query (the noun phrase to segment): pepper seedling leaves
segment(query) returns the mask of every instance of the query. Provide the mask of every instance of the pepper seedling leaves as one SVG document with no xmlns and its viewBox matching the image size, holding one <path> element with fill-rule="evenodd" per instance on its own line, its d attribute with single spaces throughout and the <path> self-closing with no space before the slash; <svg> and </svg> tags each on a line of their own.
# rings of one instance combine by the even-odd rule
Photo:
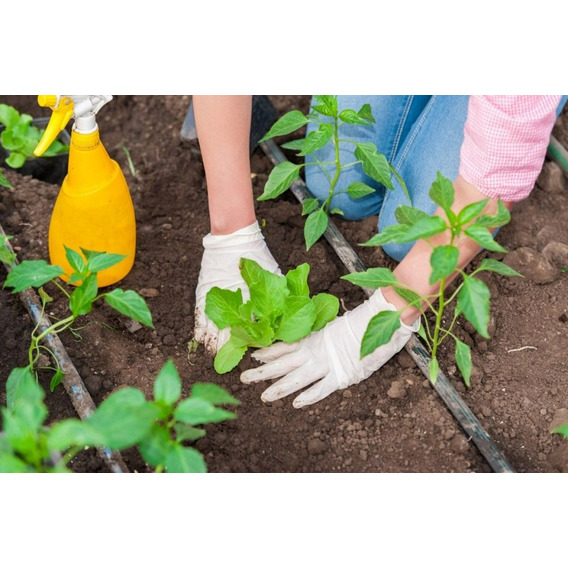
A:
<svg viewBox="0 0 568 568">
<path fill-rule="evenodd" d="M 165 459 L 165 468 L 168 473 L 207 473 L 207 467 L 202 455 L 195 448 L 185 447 L 180 444 L 174 444 Z"/>
<path fill-rule="evenodd" d="M 386 158 L 383 154 L 379 154 L 375 145 L 370 142 L 365 142 L 361 143 L 357 143 L 354 155 L 356 159 L 361 161 L 363 170 L 368 176 L 382 184 L 390 190 L 394 189 L 391 179 L 391 171 L 390 166 Z"/>
<path fill-rule="evenodd" d="M 297 165 L 287 161 L 279 164 L 272 170 L 265 185 L 263 194 L 258 197 L 259 201 L 274 199 L 287 190 L 295 180 L 299 179 L 301 169 L 304 165 Z"/>
<path fill-rule="evenodd" d="M 464 274 L 464 279 L 458 295 L 458 306 L 461 311 L 474 327 L 479 334 L 486 338 L 489 338 L 488 328 L 489 318 L 489 313 L 490 291 L 486 284 L 480 280 Z"/>
<path fill-rule="evenodd" d="M 304 234 L 306 246 L 306 250 L 310 250 L 313 245 L 325 232 L 329 223 L 329 219 L 323 207 L 322 207 L 309 215 L 306 219 L 304 230 Z"/>
<path fill-rule="evenodd" d="M 325 123 L 325 124 L 320 125 L 319 129 L 311 132 L 305 139 L 300 152 L 297 156 L 305 156 L 314 152 L 322 148 L 330 141 L 333 136 L 334 130 L 332 124 Z"/>
<path fill-rule="evenodd" d="M 274 137 L 286 135 L 291 133 L 297 130 L 306 124 L 307 124 L 308 120 L 302 112 L 298 110 L 292 110 L 284 115 L 274 123 L 267 133 L 259 142 L 262 142 Z"/>
<path fill-rule="evenodd" d="M 84 249 L 81 249 L 87 260 L 87 271 L 92 272 L 98 272 L 111 267 L 117 264 L 129 255 L 92 251 Z"/>
<path fill-rule="evenodd" d="M 97 273 L 92 273 L 84 279 L 80 286 L 76 287 L 72 293 L 69 300 L 69 307 L 72 314 L 76 317 L 88 314 L 92 309 L 93 303 L 97 296 L 98 288 L 97 277 Z"/>
<path fill-rule="evenodd" d="M 456 338 L 455 341 L 455 357 L 456 363 L 463 377 L 465 383 L 468 387 L 471 386 L 470 377 L 471 377 L 472 367 L 471 351 L 469 346 Z"/>
<path fill-rule="evenodd" d="M 384 345 L 390 341 L 396 330 L 400 328 L 401 324 L 400 318 L 401 314 L 397 311 L 382 311 L 373 317 L 370 321 L 363 337 L 361 348 L 361 358 L 375 351 L 379 346 Z"/>
<path fill-rule="evenodd" d="M 434 248 L 430 258 L 430 262 L 432 270 L 430 277 L 430 284 L 433 284 L 450 276 L 457 268 L 459 256 L 459 252 L 458 248 L 452 245 L 442 245 Z"/>
<path fill-rule="evenodd" d="M 154 382 L 153 390 L 154 400 L 167 406 L 175 404 L 179 399 L 181 395 L 181 381 L 179 373 L 172 360 L 168 360 L 159 373 Z"/>
<path fill-rule="evenodd" d="M 27 260 L 20 263 L 20 264 L 12 268 L 5 282 L 4 287 L 9 287 L 13 288 L 13 293 L 18 293 L 30 287 L 38 288 L 65 273 L 61 267 L 49 264 L 43 260 Z"/>
<path fill-rule="evenodd" d="M 148 327 L 154 328 L 151 314 L 145 301 L 139 294 L 131 290 L 123 291 L 120 287 L 108 293 L 104 294 L 104 298 L 107 303 L 116 310 L 121 313 Z"/>
</svg>

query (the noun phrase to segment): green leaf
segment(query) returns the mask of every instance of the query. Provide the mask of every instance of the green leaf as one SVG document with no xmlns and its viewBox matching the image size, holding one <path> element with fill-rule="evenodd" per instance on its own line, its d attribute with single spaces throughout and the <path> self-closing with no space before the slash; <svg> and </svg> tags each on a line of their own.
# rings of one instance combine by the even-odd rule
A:
<svg viewBox="0 0 568 568">
<path fill-rule="evenodd" d="M 14 107 L 2 103 L 0 106 L 0 123 L 9 128 L 16 126 L 20 120 L 20 114 Z"/>
<path fill-rule="evenodd" d="M 309 250 L 319 239 L 325 232 L 329 223 L 329 219 L 323 207 L 307 216 L 304 228 L 304 236 L 306 244 L 306 250 Z"/>
<path fill-rule="evenodd" d="M 52 451 L 66 451 L 71 448 L 91 446 L 102 446 L 105 442 L 104 436 L 101 434 L 87 422 L 77 419 L 69 419 L 56 423 L 50 430 L 47 437 L 48 448 Z"/>
<path fill-rule="evenodd" d="M 13 267 L 6 280 L 4 286 L 14 288 L 13 293 L 18 293 L 30 287 L 38 288 L 49 282 L 64 273 L 63 269 L 58 266 L 49 265 L 45 260 L 27 260 L 22 262 L 18 266 Z"/>
<path fill-rule="evenodd" d="M 506 276 L 511 276 L 524 277 L 524 276 L 512 268 L 502 262 L 495 260 L 496 259 L 484 258 L 480 264 L 478 271 L 489 271 L 497 273 Z"/>
<path fill-rule="evenodd" d="M 138 389 L 126 387 L 111 394 L 95 411 L 85 422 L 100 434 L 105 446 L 115 450 L 120 450 L 136 444 L 145 438 L 158 416 L 160 410 L 154 405 L 146 401 L 143 393 Z"/>
<path fill-rule="evenodd" d="M 496 242 L 487 228 L 481 226 L 476 224 L 474 224 L 465 229 L 465 234 L 487 250 L 497 252 L 507 252 L 507 250 Z"/>
<path fill-rule="evenodd" d="M 336 317 L 339 311 L 339 299 L 331 294 L 323 293 L 319 293 L 312 298 L 312 301 L 315 307 L 316 317 L 314 324 L 313 322 L 312 330 L 315 331 L 322 329 L 331 321 Z"/>
<path fill-rule="evenodd" d="M 93 273 L 83 280 L 82 284 L 74 290 L 69 299 L 69 307 L 72 314 L 76 317 L 87 314 L 91 311 L 93 302 L 97 295 L 98 289 L 97 274 Z"/>
<path fill-rule="evenodd" d="M 127 257 L 129 255 L 92 251 L 84 249 L 81 249 L 87 260 L 87 270 L 91 272 L 98 272 L 111 267 L 117 264 Z"/>
<path fill-rule="evenodd" d="M 436 384 L 437 377 L 439 368 L 439 364 L 437 358 L 433 358 L 430 360 L 429 367 L 429 378 L 432 384 Z"/>
<path fill-rule="evenodd" d="M 226 410 L 217 408 L 211 403 L 200 398 L 194 398 L 192 397 L 184 400 L 179 404 L 174 412 L 174 418 L 179 421 L 193 426 L 221 422 L 230 419 L 236 418 L 236 414 Z"/>
<path fill-rule="evenodd" d="M 416 307 L 420 307 L 422 303 L 421 297 L 414 291 L 396 286 L 394 286 L 394 290 L 397 294 L 400 297 L 410 306 Z"/>
<path fill-rule="evenodd" d="M 382 232 L 374 236 L 366 242 L 361 244 L 360 246 L 381 246 L 393 242 L 398 243 L 401 238 L 408 232 L 408 226 L 404 225 L 391 225 L 384 228 Z"/>
<path fill-rule="evenodd" d="M 52 377 L 50 381 L 50 392 L 54 392 L 57 387 L 62 381 L 65 375 L 64 374 L 61 368 L 58 368 Z"/>
<path fill-rule="evenodd" d="M 154 327 L 151 314 L 145 301 L 139 294 L 131 290 L 124 291 L 119 288 L 104 295 L 105 301 L 112 307 L 119 312 L 151 328 Z"/>
<path fill-rule="evenodd" d="M 29 366 L 13 368 L 10 373 L 6 382 L 6 401 L 7 407 L 10 412 L 14 411 L 19 401 L 26 401 L 32 404 L 38 404 L 42 402 L 45 395 L 42 389 L 36 380 Z"/>
<path fill-rule="evenodd" d="M 455 194 L 453 183 L 438 171 L 436 180 L 432 183 L 429 195 L 434 202 L 445 210 L 449 210 L 454 202 Z"/>
<path fill-rule="evenodd" d="M 165 466 L 168 454 L 174 446 L 174 442 L 171 438 L 170 433 L 167 429 L 155 423 L 150 429 L 144 439 L 138 444 L 138 448 L 143 459 L 149 464 L 155 467 L 161 466 Z"/>
<path fill-rule="evenodd" d="M 25 136 L 27 127 L 19 125 L 9 130 L 4 130 L 1 134 L 1 144 L 5 150 L 14 153 L 12 154 L 18 153 L 23 156 L 25 162 L 25 155 L 23 149 L 26 140 Z M 6 160 L 7 164 L 8 160 Z"/>
<path fill-rule="evenodd" d="M 64 245 L 66 256 L 68 262 L 75 272 L 79 273 L 80 275 L 85 276 L 86 272 L 85 270 L 86 266 L 83 257 L 77 252 L 71 249 Z"/>
<path fill-rule="evenodd" d="M 172 405 L 179 400 L 181 393 L 181 380 L 177 369 L 172 360 L 170 358 L 162 368 L 155 380 L 153 389 L 154 401 L 168 405 Z"/>
<path fill-rule="evenodd" d="M 257 317 L 264 318 L 272 318 L 281 314 L 284 306 L 284 303 L 289 294 L 286 278 L 282 276 L 263 270 L 259 275 L 259 280 L 251 283 L 249 287 L 252 310 Z"/>
<path fill-rule="evenodd" d="M 310 267 L 308 263 L 304 263 L 287 272 L 286 277 L 287 286 L 291 296 L 309 296 L 308 276 L 309 276 Z"/>
<path fill-rule="evenodd" d="M 358 199 L 374 193 L 375 193 L 375 189 L 368 185 L 362 182 L 353 182 L 348 186 L 347 191 L 349 196 L 353 199 Z"/>
<path fill-rule="evenodd" d="M 302 149 L 298 156 L 306 156 L 318 150 L 326 145 L 331 139 L 333 137 L 334 129 L 332 124 L 325 123 L 321 125 L 318 130 L 310 132 L 305 139 Z"/>
<path fill-rule="evenodd" d="M 430 258 L 430 262 L 432 269 L 430 277 L 430 283 L 431 285 L 451 275 L 457 268 L 459 256 L 459 250 L 454 245 L 442 245 L 434 248 Z"/>
<path fill-rule="evenodd" d="M 202 455 L 196 449 L 185 447 L 180 444 L 174 444 L 170 451 L 166 457 L 165 466 L 167 473 L 207 473 L 207 467 Z"/>
<path fill-rule="evenodd" d="M 486 206 L 490 199 L 484 199 L 484 200 L 477 202 L 472 203 L 463 208 L 459 213 L 457 217 L 458 223 L 461 226 L 472 221 L 481 214 L 483 210 Z"/>
<path fill-rule="evenodd" d="M 370 320 L 362 340 L 361 349 L 361 358 L 374 352 L 380 346 L 387 344 L 392 338 L 394 334 L 401 326 L 400 317 L 400 312 L 396 311 L 382 311 L 376 315 Z"/>
<path fill-rule="evenodd" d="M 447 230 L 447 226 L 444 220 L 438 216 L 428 216 L 418 220 L 410 227 L 406 227 L 405 231 L 402 235 L 398 236 L 396 240 L 399 244 L 416 241 L 422 239 L 426 239 L 437 234 L 442 233 Z"/>
<path fill-rule="evenodd" d="M 293 110 L 280 117 L 269 130 L 268 133 L 259 141 L 261 142 L 277 136 L 281 136 L 289 134 L 297 130 L 308 123 L 308 119 L 300 110 Z"/>
<path fill-rule="evenodd" d="M 29 466 L 23 461 L 15 456 L 6 453 L 0 452 L 0 473 L 25 473 L 33 471 L 31 467 Z"/>
<path fill-rule="evenodd" d="M 254 347 L 266 347 L 272 344 L 274 337 L 274 331 L 271 324 L 270 317 L 249 323 L 244 323 L 240 326 L 233 326 L 231 329 L 231 336 L 234 337 L 235 341 L 243 345 Z"/>
<path fill-rule="evenodd" d="M 344 214 L 344 213 L 340 208 L 334 207 L 330 212 L 331 215 L 339 215 L 343 216 Z"/>
<path fill-rule="evenodd" d="M 341 278 L 361 287 L 372 289 L 376 289 L 393 285 L 397 282 L 396 277 L 390 269 L 382 267 L 378 267 L 374 268 L 371 268 L 363 272 L 350 273 L 341 277 Z"/>
<path fill-rule="evenodd" d="M 368 176 L 382 184 L 389 189 L 394 189 L 391 179 L 391 172 L 389 164 L 386 158 L 383 154 L 379 154 L 375 145 L 370 142 L 364 142 L 362 143 L 357 143 L 354 155 L 356 159 L 361 161 L 363 170 Z"/>
<path fill-rule="evenodd" d="M 245 344 L 240 340 L 231 335 L 230 339 L 218 351 L 214 359 L 214 368 L 217 373 L 222 374 L 229 372 L 237 366 L 247 350 L 247 344 Z"/>
<path fill-rule="evenodd" d="M 479 334 L 486 338 L 489 338 L 488 330 L 489 316 L 490 291 L 486 284 L 481 280 L 465 275 L 458 295 L 458 307 L 474 327 Z"/>
<path fill-rule="evenodd" d="M 281 148 L 284 149 L 296 151 L 301 151 L 304 144 L 304 139 L 297 139 L 280 145 Z"/>
<path fill-rule="evenodd" d="M 306 215 L 316 210 L 319 206 L 320 205 L 318 199 L 314 198 L 306 198 L 303 203 L 302 206 L 302 215 Z"/>
<path fill-rule="evenodd" d="M 511 218 L 510 212 L 499 198 L 498 203 L 498 212 L 494 215 L 483 215 L 476 220 L 477 225 L 494 229 L 500 227 L 509 223 Z"/>
<path fill-rule="evenodd" d="M 243 278 L 245 282 L 249 288 L 255 283 L 263 281 L 265 273 L 269 273 L 270 272 L 261 267 L 259 263 L 251 259 L 241 258 L 239 261 L 239 269 Z"/>
<path fill-rule="evenodd" d="M 413 225 L 419 220 L 429 216 L 423 211 L 413 207 L 404 205 L 399 205 L 395 211 L 395 215 L 397 222 L 403 225 Z"/>
<path fill-rule="evenodd" d="M 196 428 L 185 424 L 177 423 L 174 426 L 175 436 L 176 434 L 176 440 L 180 443 L 184 441 L 195 441 L 202 438 L 206 435 L 206 431 L 200 428 Z"/>
<path fill-rule="evenodd" d="M 374 117 L 372 113 L 372 110 L 370 105 L 371 104 L 365 103 L 358 112 L 358 115 L 368 121 L 372 123 L 376 122 Z"/>
<path fill-rule="evenodd" d="M 370 121 L 362 116 L 354 110 L 350 109 L 344 109 L 339 115 L 339 119 L 348 124 L 370 125 Z"/>
<path fill-rule="evenodd" d="M 8 180 L 4 175 L 2 171 L 0 169 L 0 186 L 10 189 L 13 189 L 12 186 Z"/>
<path fill-rule="evenodd" d="M 338 104 L 336 95 L 314 95 L 314 99 L 318 106 L 312 106 L 313 109 L 324 115 L 332 117 L 337 117 L 338 111 Z"/>
<path fill-rule="evenodd" d="M 551 433 L 556 433 L 568 438 L 568 423 L 553 429 Z"/>
<path fill-rule="evenodd" d="M 233 291 L 217 287 L 213 287 L 206 294 L 205 313 L 210 320 L 220 329 L 240 324 L 242 320 L 239 310 L 240 306 L 243 304 L 242 293 L 240 289 Z"/>
<path fill-rule="evenodd" d="M 239 405 L 240 401 L 235 398 L 223 388 L 213 383 L 194 383 L 191 388 L 191 393 L 192 397 L 204 400 L 214 405 L 226 404 Z"/>
<path fill-rule="evenodd" d="M 286 299 L 283 316 L 281 317 L 280 324 L 275 332 L 275 339 L 279 339 L 289 343 L 293 343 L 309 335 L 312 330 L 312 327 L 316 319 L 316 311 L 315 306 L 311 299 L 305 296 L 291 296 Z"/>
<path fill-rule="evenodd" d="M 42 457 L 38 442 L 38 427 L 37 422 L 31 423 L 28 418 L 33 415 L 32 408 L 34 406 L 25 401 L 18 405 L 18 412 L 10 413 L 5 409 L 1 409 L 3 418 L 3 431 L 6 438 L 14 450 L 23 456 L 29 461 L 33 462 Z M 43 404 L 43 416 L 47 416 L 47 410 Z"/>
<path fill-rule="evenodd" d="M 472 364 L 470 347 L 456 338 L 455 341 L 455 357 L 456 363 L 464 379 L 465 384 L 469 387 L 471 386 L 470 380 L 472 368 Z"/>
<path fill-rule="evenodd" d="M 14 151 L 5 160 L 6 164 L 12 168 L 17 169 L 21 168 L 24 164 L 26 160 L 26 156 L 23 153 Z"/>
<path fill-rule="evenodd" d="M 279 164 L 272 170 L 265 185 L 263 194 L 258 197 L 258 201 L 262 201 L 276 198 L 290 188 L 291 184 L 299 178 L 302 165 L 297 165 L 287 161 Z"/>
</svg>

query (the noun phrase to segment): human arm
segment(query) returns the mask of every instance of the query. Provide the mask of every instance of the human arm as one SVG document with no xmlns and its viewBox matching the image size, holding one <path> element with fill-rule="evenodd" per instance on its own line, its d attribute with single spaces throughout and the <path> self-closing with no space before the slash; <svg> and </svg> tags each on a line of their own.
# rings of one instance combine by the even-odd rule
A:
<svg viewBox="0 0 568 568">
<path fill-rule="evenodd" d="M 279 268 L 268 248 L 256 219 L 250 165 L 249 144 L 251 120 L 252 96 L 224 96 L 194 95 L 193 101 L 197 131 L 206 177 L 210 224 L 210 233 L 203 238 L 204 249 L 196 292 L 195 325 L 194 334 L 196 341 L 204 344 L 209 352 L 213 354 L 229 339 L 229 329 L 219 330 L 205 314 L 206 293 L 214 286 L 232 290 L 241 289 L 245 298 L 248 290 L 239 270 L 239 260 L 243 257 L 255 260 L 264 268 L 279 273 Z"/>
</svg>

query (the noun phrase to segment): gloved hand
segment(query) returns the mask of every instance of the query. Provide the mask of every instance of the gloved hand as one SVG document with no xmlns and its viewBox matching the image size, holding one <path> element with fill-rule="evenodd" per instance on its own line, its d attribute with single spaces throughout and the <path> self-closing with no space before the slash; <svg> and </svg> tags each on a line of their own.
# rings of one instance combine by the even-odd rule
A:
<svg viewBox="0 0 568 568">
<path fill-rule="evenodd" d="M 241 276 L 239 268 L 239 262 L 242 257 L 254 260 L 265 269 L 277 274 L 281 275 L 281 271 L 269 250 L 257 221 L 251 225 L 228 235 L 213 235 L 209 234 L 203 238 L 204 251 L 196 291 L 196 299 L 194 337 L 197 342 L 204 344 L 208 352 L 213 356 L 228 341 L 230 334 L 229 328 L 220 331 L 210 319 L 205 315 L 205 302 L 207 293 L 214 285 L 224 289 L 236 290 L 240 287 L 245 301 L 249 298 L 248 288 Z"/>
<path fill-rule="evenodd" d="M 381 367 L 403 348 L 413 333 L 418 330 L 420 323 L 418 318 L 411 327 L 401 323 L 401 327 L 395 332 L 390 342 L 378 348 L 372 353 L 360 359 L 361 343 L 368 324 L 372 317 L 382 311 L 396 311 L 395 307 L 386 301 L 380 289 L 361 305 L 330 322 L 327 326 L 294 344 L 276 343 L 269 347 L 257 350 L 251 356 L 265 364 L 257 368 L 244 371 L 241 375 L 241 381 L 248 384 L 283 377 L 262 393 L 261 399 L 266 402 L 271 402 L 294 393 L 307 386 L 316 383 L 294 399 L 293 406 L 298 408 L 318 402 L 337 390 L 346 388 L 367 378 Z"/>
</svg>

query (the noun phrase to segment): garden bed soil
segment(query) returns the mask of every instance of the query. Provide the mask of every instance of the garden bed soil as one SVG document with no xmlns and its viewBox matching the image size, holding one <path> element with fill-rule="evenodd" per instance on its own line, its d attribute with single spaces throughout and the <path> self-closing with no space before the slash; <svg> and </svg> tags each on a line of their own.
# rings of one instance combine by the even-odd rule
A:
<svg viewBox="0 0 568 568">
<path fill-rule="evenodd" d="M 243 385 L 238 374 L 253 364 L 248 354 L 235 371 L 219 376 L 202 346 L 192 350 L 194 298 L 202 250 L 201 239 L 209 231 L 206 186 L 198 143 L 181 141 L 179 132 L 190 101 L 190 96 L 118 96 L 98 115 L 102 139 L 110 155 L 120 163 L 130 187 L 137 217 L 137 255 L 133 270 L 116 286 L 135 290 L 145 297 L 154 317 L 155 329 L 140 328 L 102 304 L 85 318 L 80 337 L 65 333 L 60 337 L 97 405 L 118 388 L 135 385 L 151 397 L 153 380 L 169 357 L 179 368 L 186 396 L 193 381 L 214 382 L 228 389 L 240 402 L 237 420 L 206 426 L 207 436 L 196 443 L 212 472 L 492 472 L 486 462 L 405 350 L 363 383 L 333 394 L 318 404 L 298 410 L 291 406 L 292 397 L 266 405 L 259 398 L 266 385 Z M 511 252 L 504 259 L 527 277 L 520 279 L 489 274 L 484 277 L 492 292 L 491 340 L 484 340 L 462 321 L 458 335 L 473 348 L 472 388 L 466 389 L 456 370 L 452 354 L 444 349 L 439 360 L 446 375 L 517 472 L 568 472 L 568 442 L 551 433 L 552 426 L 568 420 L 567 367 L 568 329 L 568 274 L 560 269 L 568 264 L 568 182 L 557 165 L 547 160 L 532 196 L 515 207 L 512 223 L 501 230 L 497 240 Z M 338 278 L 347 271 L 325 239 L 305 252 L 301 208 L 290 192 L 273 201 L 256 203 L 267 244 L 284 272 L 306 261 L 311 265 L 309 281 L 312 293 L 329 292 L 339 297 L 343 309 L 352 309 L 365 299 L 362 290 Z M 0 222 L 12 239 L 20 260 L 47 258 L 47 230 L 58 187 L 8 170 L 14 191 L 0 190 Z M 25 365 L 31 322 L 19 298 L 4 291 L 0 294 L 0 404 L 5 404 L 4 381 L 13 367 Z M 357 223 L 335 222 L 367 266 L 394 265 L 378 248 L 356 247 L 376 233 L 376 218 Z M 46 396 L 51 421 L 76 416 L 68 395 L 62 386 Z M 273 165 L 259 148 L 252 156 L 254 192 L 259 195 Z M 82 452 L 70 464 L 76 472 L 107 472 L 106 466 L 93 450 Z M 47 112 L 37 106 L 35 96 L 0 96 L 0 101 L 39 117 Z M 270 96 L 280 115 L 293 108 L 307 109 L 309 96 Z M 131 471 L 151 472 L 134 449 L 122 453 Z M 561 116 L 553 133 L 568 147 L 568 115 Z M 56 318 L 65 309 L 61 301 L 50 304 L 50 314 Z M 137 175 L 131 173 L 123 145 L 130 151 Z M 59 299 L 57 289 L 48 290 Z"/>
</svg>

